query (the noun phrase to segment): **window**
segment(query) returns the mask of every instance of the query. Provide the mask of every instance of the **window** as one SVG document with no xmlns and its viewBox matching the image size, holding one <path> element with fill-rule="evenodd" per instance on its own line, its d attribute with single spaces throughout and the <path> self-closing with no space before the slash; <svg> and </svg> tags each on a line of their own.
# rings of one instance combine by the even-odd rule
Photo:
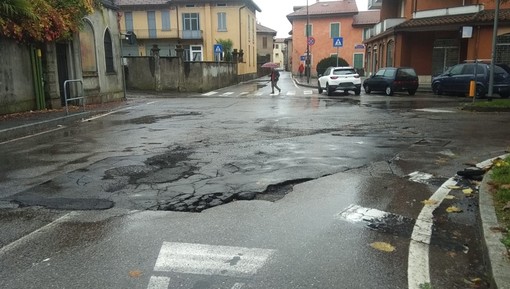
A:
<svg viewBox="0 0 510 289">
<path fill-rule="evenodd" d="M 148 27 L 149 38 L 157 38 L 156 23 L 155 15 L 155 11 L 147 11 L 147 15 Z"/>
<path fill-rule="evenodd" d="M 183 13 L 183 30 L 190 30 L 195 31 L 200 30 L 199 18 L 199 14 L 197 13 Z"/>
<path fill-rule="evenodd" d="M 92 25 L 86 20 L 84 22 L 83 29 L 79 33 L 81 57 L 82 71 L 85 72 L 97 72 L 97 64 L 96 59 L 95 46 L 94 33 Z"/>
<path fill-rule="evenodd" d="M 389 41 L 387 45 L 386 58 L 386 66 L 393 66 L 393 62 L 394 46 L 394 41 L 392 40 L 390 41 Z"/>
<path fill-rule="evenodd" d="M 353 57 L 353 60 L 354 68 L 359 69 L 363 68 L 363 53 L 355 53 Z"/>
<path fill-rule="evenodd" d="M 340 23 L 331 23 L 330 26 L 330 38 L 339 37 L 340 37 Z"/>
<path fill-rule="evenodd" d="M 105 56 L 106 72 L 109 73 L 113 73 L 115 72 L 114 67 L 114 62 L 112 41 L 110 33 L 108 29 L 106 29 L 104 36 L 104 44 Z"/>
<path fill-rule="evenodd" d="M 262 40 L 263 43 L 262 44 L 263 48 L 266 49 L 267 49 L 268 45 L 267 37 L 263 37 Z"/>
<path fill-rule="evenodd" d="M 170 20 L 170 11 L 168 10 L 164 10 L 162 11 L 161 12 L 162 30 L 164 31 L 168 31 L 171 29 Z"/>
<path fill-rule="evenodd" d="M 126 31 L 133 31 L 133 17 L 132 12 L 126 12 L 124 13 L 125 21 L 125 25 Z"/>
<path fill-rule="evenodd" d="M 279 49 L 279 44 L 275 44 L 275 49 Z"/>
<path fill-rule="evenodd" d="M 198 45 L 192 45 L 188 46 L 185 46 L 185 57 L 186 61 L 203 61 L 203 57 L 202 46 Z"/>
<path fill-rule="evenodd" d="M 227 20 L 226 16 L 227 16 L 225 12 L 219 12 L 218 14 L 217 12 L 218 18 L 218 31 L 227 31 L 227 27 L 226 20 Z"/>
<path fill-rule="evenodd" d="M 186 4 L 185 7 L 192 8 L 192 7 L 196 7 L 195 4 Z"/>
<path fill-rule="evenodd" d="M 313 34 L 313 28 L 312 24 L 308 24 L 308 27 L 305 23 L 305 32 L 304 30 L 305 36 L 309 37 L 307 36 L 312 36 Z"/>
</svg>

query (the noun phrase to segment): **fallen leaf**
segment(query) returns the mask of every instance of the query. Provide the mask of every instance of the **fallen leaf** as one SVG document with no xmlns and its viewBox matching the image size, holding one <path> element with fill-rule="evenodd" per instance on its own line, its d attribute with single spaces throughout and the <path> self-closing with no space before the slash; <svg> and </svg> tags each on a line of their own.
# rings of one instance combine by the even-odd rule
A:
<svg viewBox="0 0 510 289">
<path fill-rule="evenodd" d="M 471 188 L 466 188 L 468 189 L 464 189 L 462 190 L 464 194 L 469 196 L 470 195 L 474 192 L 473 191 Z"/>
<path fill-rule="evenodd" d="M 446 199 L 450 200 L 455 199 L 455 196 L 451 195 L 446 195 L 445 198 Z"/>
<path fill-rule="evenodd" d="M 143 273 L 139 270 L 133 270 L 129 272 L 129 276 L 133 278 L 137 278 L 141 276 L 142 274 Z"/>
<path fill-rule="evenodd" d="M 462 212 L 462 209 L 459 208 L 454 206 L 451 206 L 449 207 L 445 210 L 449 213 L 457 213 Z"/>
<path fill-rule="evenodd" d="M 423 203 L 425 205 L 434 205 L 438 203 L 438 201 L 430 199 L 426 199 L 428 200 L 424 200 L 420 202 Z"/>
<path fill-rule="evenodd" d="M 453 252 L 447 252 L 447 255 L 452 258 L 455 258 L 457 255 L 457 253 Z"/>
<path fill-rule="evenodd" d="M 461 189 L 461 187 L 456 185 L 450 185 L 446 187 L 451 190 Z"/>
<path fill-rule="evenodd" d="M 391 252 L 395 251 L 395 247 L 388 243 L 384 242 L 375 242 L 369 245 L 375 249 L 386 252 Z"/>
</svg>

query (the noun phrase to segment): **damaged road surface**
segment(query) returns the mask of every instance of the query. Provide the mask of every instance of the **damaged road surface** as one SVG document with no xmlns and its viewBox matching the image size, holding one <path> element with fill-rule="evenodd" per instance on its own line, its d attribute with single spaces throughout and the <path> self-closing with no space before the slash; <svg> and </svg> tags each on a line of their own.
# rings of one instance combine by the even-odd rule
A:
<svg viewBox="0 0 510 289">
<path fill-rule="evenodd" d="M 413 226 L 426 200 L 448 179 L 467 164 L 492 157 L 507 149 L 506 116 L 477 114 L 456 110 L 463 99 L 423 95 L 386 97 L 381 95 L 359 96 L 336 95 L 332 97 L 301 90 L 291 94 L 291 81 L 282 73 L 282 92 L 279 96 L 255 95 L 256 90 L 270 91 L 268 87 L 249 84 L 235 86 L 235 92 L 220 97 L 196 95 L 184 98 L 146 98 L 139 94 L 130 108 L 44 134 L 0 145 L 0 227 L 2 231 L 0 255 L 0 288 L 198 288 L 408 288 L 407 267 Z M 479 240 L 465 236 L 476 236 L 476 196 L 475 192 L 460 215 L 441 214 L 441 230 L 433 232 L 430 257 L 432 282 L 421 283 L 418 288 L 463 288 L 466 279 L 480 288 L 489 288 L 487 270 L 482 263 Z M 433 264 L 450 264 L 455 269 L 455 275 L 443 266 Z"/>
</svg>

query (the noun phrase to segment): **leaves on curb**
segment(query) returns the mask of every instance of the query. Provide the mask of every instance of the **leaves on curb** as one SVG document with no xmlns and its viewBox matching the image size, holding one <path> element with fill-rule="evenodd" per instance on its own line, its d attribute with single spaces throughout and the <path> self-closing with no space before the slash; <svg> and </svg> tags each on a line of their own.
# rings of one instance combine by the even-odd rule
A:
<svg viewBox="0 0 510 289">
<path fill-rule="evenodd" d="M 421 201 L 422 204 L 427 205 L 434 205 L 438 203 L 438 201 L 436 200 L 429 199 Z"/>
<path fill-rule="evenodd" d="M 462 209 L 459 208 L 454 206 L 451 206 L 449 207 L 445 210 L 449 213 L 458 213 L 462 212 Z"/>
<path fill-rule="evenodd" d="M 395 251 L 396 248 L 390 244 L 385 242 L 373 242 L 375 243 L 371 243 L 370 246 L 375 249 L 385 252 L 391 252 Z"/>
<path fill-rule="evenodd" d="M 133 270 L 129 272 L 129 276 L 133 278 L 137 278 L 141 276 L 142 275 L 142 271 L 138 270 Z"/>
<path fill-rule="evenodd" d="M 455 196 L 451 195 L 446 195 L 445 198 L 446 199 L 450 200 L 455 199 Z"/>
</svg>

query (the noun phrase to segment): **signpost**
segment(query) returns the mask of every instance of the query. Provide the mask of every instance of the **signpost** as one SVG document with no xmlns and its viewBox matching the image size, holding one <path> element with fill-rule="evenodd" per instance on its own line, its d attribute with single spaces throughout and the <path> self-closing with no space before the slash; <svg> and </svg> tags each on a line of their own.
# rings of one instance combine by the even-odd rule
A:
<svg viewBox="0 0 510 289">
<path fill-rule="evenodd" d="M 336 66 L 338 67 L 339 52 L 339 48 L 342 47 L 343 47 L 343 37 L 334 37 L 333 40 L 333 47 L 336 47 L 337 49 L 337 62 Z"/>
<path fill-rule="evenodd" d="M 221 54 L 223 53 L 223 49 L 222 44 L 214 44 L 214 52 L 215 56 L 217 53 L 218 57 L 218 62 L 219 62 L 221 58 Z"/>
</svg>

